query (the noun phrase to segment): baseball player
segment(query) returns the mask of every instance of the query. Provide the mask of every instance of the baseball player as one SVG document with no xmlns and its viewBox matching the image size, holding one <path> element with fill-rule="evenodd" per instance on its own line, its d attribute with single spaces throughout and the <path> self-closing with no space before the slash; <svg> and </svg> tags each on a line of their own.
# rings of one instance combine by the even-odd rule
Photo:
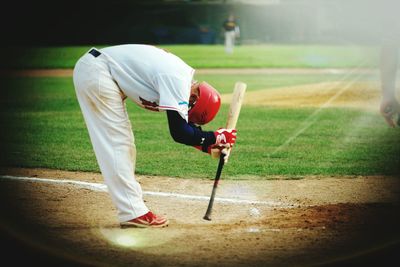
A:
<svg viewBox="0 0 400 267">
<path fill-rule="evenodd" d="M 174 141 L 194 147 L 206 153 L 210 153 L 211 148 L 217 147 L 222 151 L 228 147 L 232 147 L 236 139 L 236 129 L 221 129 L 214 131 L 204 131 L 199 127 L 209 122 L 216 116 L 221 104 L 220 96 L 216 89 L 207 83 L 194 81 L 193 77 L 195 70 L 178 57 L 164 50 L 151 45 L 131 44 L 126 44 L 107 47 L 102 49 L 92 48 L 77 61 L 73 74 L 73 80 L 78 101 L 85 121 L 100 170 L 107 186 L 112 200 L 118 211 L 118 216 L 121 227 L 163 227 L 168 225 L 168 219 L 161 215 L 157 215 L 150 211 L 143 201 L 141 185 L 135 180 L 135 172 L 136 152 L 133 133 L 124 101 L 128 98 L 140 106 L 150 111 L 164 111 L 167 117 L 170 133 Z"/>
<path fill-rule="evenodd" d="M 240 29 L 237 23 L 233 14 L 230 14 L 228 18 L 223 22 L 223 26 L 225 38 L 225 52 L 229 54 L 232 54 L 233 52 L 236 38 L 238 38 L 240 34 Z"/>
<path fill-rule="evenodd" d="M 382 9 L 380 14 L 383 21 L 381 34 L 383 34 L 380 58 L 380 68 L 382 96 L 380 107 L 380 111 L 387 124 L 391 127 L 400 126 L 400 104 L 396 94 L 396 79 L 398 66 L 398 62 L 400 42 L 400 19 L 397 12 L 400 6 L 397 2 L 395 6 L 393 1 L 392 5 L 388 5 L 383 8 Z"/>
</svg>

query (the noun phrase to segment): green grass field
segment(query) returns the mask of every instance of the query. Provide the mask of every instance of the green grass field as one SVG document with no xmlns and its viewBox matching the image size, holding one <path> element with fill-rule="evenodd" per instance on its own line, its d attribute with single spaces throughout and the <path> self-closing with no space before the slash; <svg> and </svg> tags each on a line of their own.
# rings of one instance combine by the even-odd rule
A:
<svg viewBox="0 0 400 267">
<path fill-rule="evenodd" d="M 379 51 L 377 47 L 342 45 L 344 46 L 304 45 L 242 45 L 235 48 L 234 54 L 230 55 L 225 54 L 223 45 L 163 45 L 162 47 L 179 56 L 190 65 L 195 68 L 266 68 L 270 67 L 279 68 L 328 68 L 365 67 L 377 67 Z M 77 47 L 40 47 L 24 49 L 22 48 L 8 48 L 8 54 L 13 56 L 8 60 L 4 60 L 0 63 L 0 67 L 13 68 L 72 68 L 79 57 L 89 50 L 91 46 L 81 46 Z M 105 45 L 98 45 L 98 49 Z M 19 57 L 15 57 L 18 53 Z"/>
<path fill-rule="evenodd" d="M 238 139 L 229 162 L 224 168 L 224 179 L 270 179 L 278 175 L 293 179 L 308 175 L 392 175 L 400 173 L 400 154 L 399 129 L 388 128 L 379 114 L 355 109 L 325 108 L 315 116 L 309 117 L 317 108 L 280 108 L 243 106 L 238 123 Z M 0 103 L 3 108 L 1 115 L 3 147 L 2 161 L 6 166 L 29 167 L 39 167 L 68 170 L 87 171 L 99 171 L 83 119 L 76 98 L 71 78 L 10 78 L 4 88 L 11 89 L 1 98 Z M 191 147 L 175 143 L 169 135 L 165 113 L 159 113 L 143 110 L 128 100 L 127 104 L 136 140 L 137 152 L 136 172 L 139 174 L 169 176 L 189 178 L 214 178 L 217 161 Z M 215 75 L 202 75 L 196 78 L 206 80 L 219 87 L 222 93 L 231 92 L 235 81 L 242 80 L 248 84 L 248 90 L 257 90 L 297 84 L 340 79 L 338 75 Z M 225 124 L 228 105 L 223 105 L 216 119 L 203 129 L 212 130 Z M 286 140 L 299 135 L 286 145 Z M 300 128 L 305 130 L 298 135 Z"/>
</svg>

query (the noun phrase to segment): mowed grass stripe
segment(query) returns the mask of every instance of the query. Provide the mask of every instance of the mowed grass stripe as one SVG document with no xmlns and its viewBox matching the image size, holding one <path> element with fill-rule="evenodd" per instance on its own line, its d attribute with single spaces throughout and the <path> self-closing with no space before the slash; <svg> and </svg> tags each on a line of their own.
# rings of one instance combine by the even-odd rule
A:
<svg viewBox="0 0 400 267">
<path fill-rule="evenodd" d="M 317 108 L 280 108 L 243 106 L 237 126 L 239 134 L 230 162 L 224 168 L 224 179 L 268 179 L 280 175 L 289 178 L 296 178 L 308 175 L 391 175 L 400 173 L 400 159 L 399 129 L 388 128 L 378 113 L 345 108 L 325 108 L 318 112 L 315 122 L 285 147 L 274 153 L 291 136 L 302 127 L 304 121 L 315 112 Z M 8 166 L 27 167 L 41 167 L 66 170 L 99 171 L 70 78 L 20 78 L 8 84 L 10 89 L 8 97 L 1 97 L 2 113 L 1 120 L 3 125 L 7 125 L 7 130 L 2 132 L 2 158 L 2 162 Z M 174 143 L 169 134 L 165 113 L 154 113 L 141 109 L 128 100 L 127 105 L 135 134 L 137 151 L 137 173 L 144 175 L 156 175 L 189 178 L 213 178 L 217 162 L 194 148 Z M 203 128 L 207 130 L 213 130 L 225 124 L 229 104 L 224 104 L 215 120 Z M 243 77 L 225 75 L 228 83 L 222 84 L 225 92 L 232 91 L 232 82 Z M 202 77 L 206 80 L 213 80 L 213 75 Z M 281 76 L 283 84 L 288 77 Z M 248 86 L 249 90 L 253 85 L 250 80 Z"/>
<path fill-rule="evenodd" d="M 161 45 L 158 47 L 166 49 L 180 57 L 191 66 L 195 68 L 349 68 L 358 66 L 358 62 L 365 61 L 365 67 L 374 67 L 378 66 L 379 58 L 379 47 L 371 46 L 339 45 L 277 45 L 241 45 L 236 47 L 234 54 L 226 54 L 223 45 Z M 101 48 L 106 45 L 75 46 L 31 47 L 7 47 L 7 54 L 12 55 L 10 58 L 6 57 L 0 63 L 0 67 L 11 68 L 73 68 L 77 60 L 93 46 Z"/>
</svg>

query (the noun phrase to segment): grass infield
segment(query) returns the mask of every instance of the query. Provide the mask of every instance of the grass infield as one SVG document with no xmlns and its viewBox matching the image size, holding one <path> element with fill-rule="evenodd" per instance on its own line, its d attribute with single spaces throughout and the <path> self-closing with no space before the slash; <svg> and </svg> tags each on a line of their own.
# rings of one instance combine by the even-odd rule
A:
<svg viewBox="0 0 400 267">
<path fill-rule="evenodd" d="M 317 108 L 280 108 L 243 106 L 237 126 L 238 132 L 238 139 L 229 162 L 224 168 L 224 179 L 269 179 L 277 175 L 289 178 L 297 178 L 307 175 L 392 175 L 400 173 L 400 152 L 399 129 L 389 129 L 378 113 L 345 108 L 326 108 L 319 112 L 314 122 L 291 142 L 281 146 L 306 124 L 309 117 Z M 2 110 L 0 119 L 3 126 L 2 137 L 2 163 L 8 166 L 27 167 L 41 167 L 66 170 L 87 171 L 99 171 L 73 87 L 72 78 L 9 78 L 4 86 L 9 89 L 0 99 Z M 149 112 L 138 107 L 128 99 L 127 105 L 136 140 L 137 154 L 136 173 L 144 175 L 155 175 L 191 178 L 214 178 L 217 161 L 191 147 L 175 143 L 169 134 L 165 113 Z M 280 75 L 271 75 L 266 78 L 262 75 L 203 75 L 196 78 L 206 80 L 219 87 L 222 93 L 231 93 L 235 81 L 242 80 L 248 84 L 248 90 L 265 89 L 287 85 L 339 79 L 336 75 L 298 75 L 294 76 Z M 216 119 L 204 127 L 205 130 L 213 130 L 225 124 L 228 105 L 223 105 Z"/>
</svg>

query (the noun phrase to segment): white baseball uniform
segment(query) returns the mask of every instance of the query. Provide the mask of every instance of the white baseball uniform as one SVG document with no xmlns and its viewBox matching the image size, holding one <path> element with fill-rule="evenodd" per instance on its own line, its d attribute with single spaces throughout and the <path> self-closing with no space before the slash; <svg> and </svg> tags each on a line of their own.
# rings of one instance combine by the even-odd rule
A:
<svg viewBox="0 0 400 267">
<path fill-rule="evenodd" d="M 188 104 L 194 69 L 189 66 L 178 57 L 159 48 L 148 45 L 132 45 L 128 44 L 98 49 L 92 48 L 77 61 L 73 74 L 73 79 L 77 97 L 80 105 L 98 163 L 112 200 L 118 211 L 118 217 L 121 222 L 127 221 L 145 214 L 149 211 L 143 200 L 141 187 L 135 178 L 135 172 L 136 152 L 131 124 L 126 110 L 125 99 L 129 98 L 144 108 L 155 111 L 166 110 L 176 110 L 187 122 L 188 118 Z"/>
</svg>

